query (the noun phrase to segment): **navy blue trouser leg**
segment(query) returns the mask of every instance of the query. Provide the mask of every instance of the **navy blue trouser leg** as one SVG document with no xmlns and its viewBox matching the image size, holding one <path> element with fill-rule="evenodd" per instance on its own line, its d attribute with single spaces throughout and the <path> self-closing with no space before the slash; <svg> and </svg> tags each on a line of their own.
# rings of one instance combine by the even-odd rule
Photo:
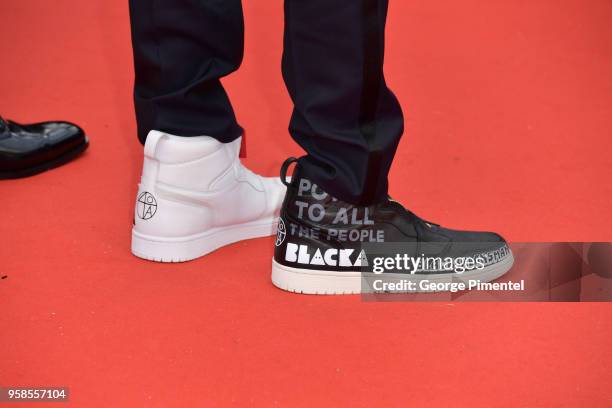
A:
<svg viewBox="0 0 612 408">
<path fill-rule="evenodd" d="M 289 129 L 292 136 L 307 154 L 299 160 L 304 173 L 326 191 L 338 198 L 354 204 L 368 204 L 384 199 L 388 189 L 387 175 L 403 130 L 403 119 L 400 105 L 385 83 L 383 71 L 384 49 L 384 34 L 388 0 L 285 0 L 285 27 L 282 71 L 294 108 Z M 219 79 L 237 69 L 242 59 L 244 35 L 242 9 L 239 0 L 130 0 L 136 76 L 135 101 L 140 141 L 152 128 L 180 135 L 208 135 L 228 143 L 242 133 Z"/>
<path fill-rule="evenodd" d="M 388 0 L 285 0 L 285 23 L 283 73 L 287 87 L 295 106 L 290 125 L 291 135 L 308 153 L 299 160 L 304 172 L 327 192 L 340 199 L 355 204 L 368 204 L 387 198 L 387 175 L 403 130 L 403 117 L 398 101 L 386 85 L 383 73 L 384 45 L 384 34 Z"/>
<path fill-rule="evenodd" d="M 143 144 L 149 131 L 154 129 L 182 136 L 192 136 L 205 135 L 214 137 L 223 142 L 230 142 L 242 134 L 229 99 L 219 79 L 238 69 L 243 59 L 244 29 L 241 0 L 130 0 L 130 11 L 135 70 L 134 96 L 139 139 Z"/>
</svg>

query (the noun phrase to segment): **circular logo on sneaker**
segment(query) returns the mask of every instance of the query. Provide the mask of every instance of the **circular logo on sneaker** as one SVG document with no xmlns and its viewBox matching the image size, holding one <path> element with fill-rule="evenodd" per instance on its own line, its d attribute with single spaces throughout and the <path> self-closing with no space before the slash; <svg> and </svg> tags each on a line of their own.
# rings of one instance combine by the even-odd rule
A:
<svg viewBox="0 0 612 408">
<path fill-rule="evenodd" d="M 285 240 L 286 234 L 286 228 L 284 222 L 282 218 L 279 218 L 279 221 L 277 229 L 277 235 L 275 243 L 276 246 L 280 246 L 283 242 Z"/>
<path fill-rule="evenodd" d="M 137 213 L 139 217 L 144 220 L 147 220 L 153 217 L 156 212 L 157 208 L 157 204 L 156 200 L 152 194 L 145 191 L 138 196 L 137 203 Z"/>
</svg>

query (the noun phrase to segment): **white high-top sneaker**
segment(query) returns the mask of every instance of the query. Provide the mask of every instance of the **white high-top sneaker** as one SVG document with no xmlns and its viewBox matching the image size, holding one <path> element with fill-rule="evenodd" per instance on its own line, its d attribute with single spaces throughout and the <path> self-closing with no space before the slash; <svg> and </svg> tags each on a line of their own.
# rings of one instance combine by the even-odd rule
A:
<svg viewBox="0 0 612 408">
<path fill-rule="evenodd" d="M 145 145 L 143 170 L 135 205 L 134 225 L 132 232 L 132 253 L 141 258 L 162 262 L 179 262 L 191 260 L 209 253 L 222 246 L 242 240 L 273 235 L 276 229 L 279 211 L 286 189 L 278 178 L 264 178 L 253 173 L 242 165 L 239 158 L 241 138 L 229 143 L 222 143 L 211 137 L 179 137 L 157 131 L 150 131 Z"/>
</svg>

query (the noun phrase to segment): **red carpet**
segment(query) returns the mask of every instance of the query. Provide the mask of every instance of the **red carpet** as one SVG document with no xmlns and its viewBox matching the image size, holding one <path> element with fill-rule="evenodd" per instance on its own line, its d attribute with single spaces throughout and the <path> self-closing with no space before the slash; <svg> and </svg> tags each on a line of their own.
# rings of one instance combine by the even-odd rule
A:
<svg viewBox="0 0 612 408">
<path fill-rule="evenodd" d="M 225 248 L 201 260 L 179 265 L 160 265 L 136 259 L 128 252 L 133 204 L 142 151 L 136 140 L 131 94 L 132 70 L 127 0 L 8 0 L 0 2 L 1 114 L 18 122 L 66 118 L 83 125 L 92 139 L 89 152 L 69 165 L 28 179 L 0 182 L 0 275 L 8 277 L 0 281 L 0 385 L 70 386 L 72 405 L 80 407 L 335 406 L 610 407 L 612 310 L 608 304 L 363 303 L 359 297 L 311 297 L 281 292 L 269 282 L 272 239 L 255 240 Z M 494 229 L 513 241 L 612 240 L 612 76 L 612 3 L 602 0 L 391 1 L 386 71 L 389 83 L 402 102 L 407 118 L 407 131 L 391 173 L 391 194 L 425 217 L 449 226 Z M 280 75 L 282 2 L 245 0 L 247 39 L 243 70 L 226 81 L 240 120 L 249 132 L 248 165 L 257 172 L 276 175 L 283 158 L 300 152 L 286 132 L 290 106 Z"/>
</svg>

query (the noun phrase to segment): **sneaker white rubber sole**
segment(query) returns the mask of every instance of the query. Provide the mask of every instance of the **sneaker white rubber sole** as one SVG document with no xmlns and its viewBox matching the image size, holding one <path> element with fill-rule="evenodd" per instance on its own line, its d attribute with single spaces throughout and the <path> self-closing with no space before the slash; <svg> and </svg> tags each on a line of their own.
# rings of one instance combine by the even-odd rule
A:
<svg viewBox="0 0 612 408">
<path fill-rule="evenodd" d="M 201 257 L 221 247 L 244 240 L 275 235 L 278 221 L 277 216 L 246 223 L 211 229 L 198 234 L 182 237 L 161 237 L 146 235 L 132 229 L 132 238 L 131 251 L 136 257 L 158 262 L 184 262 Z"/>
<path fill-rule="evenodd" d="M 366 279 L 361 272 L 348 272 L 324 271 L 290 267 L 277 263 L 273 258 L 272 263 L 272 281 L 274 285 L 281 289 L 291 292 L 306 294 L 331 295 L 350 294 L 362 294 L 363 285 L 379 276 L 369 272 Z M 479 280 L 483 282 L 490 282 L 500 277 L 510 270 L 514 261 L 511 251 L 508 256 L 499 262 L 481 269 L 476 269 L 459 274 L 455 273 L 433 274 L 428 275 L 418 274 L 384 274 L 384 282 L 399 282 L 403 280 L 407 280 L 417 283 L 425 279 L 432 283 L 461 282 L 466 282 L 470 280 Z"/>
</svg>

